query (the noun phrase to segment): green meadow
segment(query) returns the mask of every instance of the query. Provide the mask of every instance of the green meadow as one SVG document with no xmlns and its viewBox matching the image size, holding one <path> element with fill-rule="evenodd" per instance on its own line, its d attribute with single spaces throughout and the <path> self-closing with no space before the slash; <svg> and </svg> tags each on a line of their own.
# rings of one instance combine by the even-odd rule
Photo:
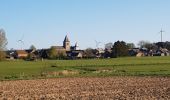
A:
<svg viewBox="0 0 170 100">
<path fill-rule="evenodd" d="M 20 60 L 10 61 L 4 61 L 0 62 L 0 80 L 30 79 L 46 78 L 63 77 L 97 77 L 118 76 L 164 76 L 169 77 L 170 75 L 170 57 L 127 57 L 123 58 L 103 59 L 74 60 L 54 60 L 34 61 L 24 61 Z"/>
</svg>

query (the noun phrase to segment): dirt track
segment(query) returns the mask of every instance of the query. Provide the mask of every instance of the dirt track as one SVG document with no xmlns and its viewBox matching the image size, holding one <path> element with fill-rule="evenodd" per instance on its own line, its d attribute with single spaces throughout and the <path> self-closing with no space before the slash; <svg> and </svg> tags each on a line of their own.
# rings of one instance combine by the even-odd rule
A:
<svg viewBox="0 0 170 100">
<path fill-rule="evenodd" d="M 86 100 L 92 99 L 99 100 L 122 99 L 120 100 L 129 99 L 143 100 L 145 99 L 150 100 L 161 99 L 170 100 L 170 78 L 160 78 L 140 77 L 114 77 L 110 78 L 64 78 L 37 80 L 28 80 L 12 81 L 8 81 L 0 82 L 0 100 L 3 99 L 11 99 L 11 100 L 15 99 L 19 99 L 21 100 L 26 99 L 31 99 L 52 100 L 63 99 Z"/>
</svg>

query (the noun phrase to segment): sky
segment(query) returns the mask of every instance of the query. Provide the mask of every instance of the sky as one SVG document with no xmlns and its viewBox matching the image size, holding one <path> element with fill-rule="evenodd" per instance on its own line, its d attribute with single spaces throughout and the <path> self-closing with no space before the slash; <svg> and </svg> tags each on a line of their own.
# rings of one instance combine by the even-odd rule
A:
<svg viewBox="0 0 170 100">
<path fill-rule="evenodd" d="M 111 42 L 115 42 L 118 40 L 122 40 L 128 43 L 133 43 L 137 44 L 141 40 L 146 40 L 152 42 L 159 42 L 161 36 L 159 32 L 162 28 L 165 32 L 163 34 L 163 41 L 170 41 L 170 0 L 0 0 L 0 28 L 4 28 L 8 42 L 7 48 L 22 49 L 20 48 L 28 49 L 32 45 L 39 49 L 44 48 L 48 48 L 51 46 L 61 46 L 65 36 L 68 35 L 72 45 L 74 45 L 77 41 L 80 48 L 83 49 L 90 47 L 95 49 L 96 45 L 95 40 L 102 43 L 100 43 L 99 47 L 104 47 L 104 44 Z M 25 42 L 23 44 L 17 41 L 21 39 Z"/>
</svg>

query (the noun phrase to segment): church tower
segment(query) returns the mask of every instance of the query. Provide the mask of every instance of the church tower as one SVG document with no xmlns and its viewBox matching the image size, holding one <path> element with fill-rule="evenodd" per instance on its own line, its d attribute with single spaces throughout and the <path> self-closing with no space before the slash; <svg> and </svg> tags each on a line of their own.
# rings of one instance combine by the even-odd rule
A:
<svg viewBox="0 0 170 100">
<path fill-rule="evenodd" d="M 75 44 L 74 50 L 79 50 L 79 47 L 77 41 Z"/>
<path fill-rule="evenodd" d="M 63 47 L 67 50 L 65 51 L 70 51 L 70 42 L 67 35 L 66 35 L 64 40 L 63 43 Z"/>
</svg>

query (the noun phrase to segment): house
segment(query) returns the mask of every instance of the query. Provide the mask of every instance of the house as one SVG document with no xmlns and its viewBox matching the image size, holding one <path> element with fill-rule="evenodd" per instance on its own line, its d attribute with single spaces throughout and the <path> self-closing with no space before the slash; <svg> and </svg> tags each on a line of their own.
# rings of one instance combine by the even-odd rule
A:
<svg viewBox="0 0 170 100">
<path fill-rule="evenodd" d="M 159 48 L 161 49 L 157 50 L 157 54 L 159 54 L 161 56 L 169 56 L 170 55 L 168 50 L 165 48 Z"/>
<path fill-rule="evenodd" d="M 6 58 L 10 60 L 13 60 L 15 55 L 15 50 L 11 49 L 13 50 L 10 50 L 6 51 Z"/>
<path fill-rule="evenodd" d="M 131 56 L 135 56 L 139 53 L 140 49 L 138 48 L 133 48 L 128 50 L 128 54 Z"/>
<path fill-rule="evenodd" d="M 101 48 L 97 48 L 96 50 L 95 48 L 95 52 L 96 58 L 104 58 L 105 54 L 105 50 Z"/>
<path fill-rule="evenodd" d="M 139 50 L 136 55 L 138 57 L 146 56 L 150 56 L 150 51 L 146 48 L 143 48 L 139 49 Z"/>
<path fill-rule="evenodd" d="M 142 57 L 146 55 L 142 52 L 138 52 L 136 55 L 136 57 Z"/>
<path fill-rule="evenodd" d="M 71 59 L 79 59 L 83 58 L 84 51 L 82 50 L 75 50 L 73 51 L 68 52 L 70 53 L 66 53 L 68 54 L 68 58 Z"/>
<path fill-rule="evenodd" d="M 28 56 L 28 52 L 27 52 L 24 50 L 16 50 L 15 53 L 15 58 L 20 58 L 18 59 L 26 58 Z"/>
</svg>

